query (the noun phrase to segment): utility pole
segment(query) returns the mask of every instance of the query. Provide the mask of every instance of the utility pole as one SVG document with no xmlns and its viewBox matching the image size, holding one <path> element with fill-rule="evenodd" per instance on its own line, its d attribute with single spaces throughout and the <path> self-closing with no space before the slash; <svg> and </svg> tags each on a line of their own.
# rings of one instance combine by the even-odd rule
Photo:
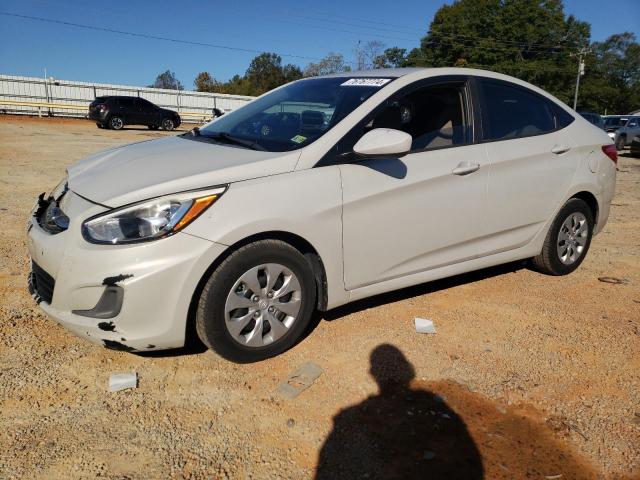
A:
<svg viewBox="0 0 640 480">
<path fill-rule="evenodd" d="M 589 53 L 591 53 L 591 50 L 585 47 L 575 54 L 571 54 L 571 56 L 577 56 L 579 60 L 578 65 L 578 71 L 577 75 L 575 92 L 574 97 L 573 109 L 576 110 L 577 106 L 578 95 L 579 91 L 580 77 L 584 75 L 585 69 L 584 56 Z"/>
</svg>

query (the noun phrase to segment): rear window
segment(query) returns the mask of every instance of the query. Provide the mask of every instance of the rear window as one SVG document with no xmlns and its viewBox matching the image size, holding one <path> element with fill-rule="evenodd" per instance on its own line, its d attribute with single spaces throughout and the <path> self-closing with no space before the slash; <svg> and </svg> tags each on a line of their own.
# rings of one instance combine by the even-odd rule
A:
<svg viewBox="0 0 640 480">
<path fill-rule="evenodd" d="M 484 99 L 483 118 L 484 140 L 506 140 L 543 134 L 555 130 L 555 118 L 547 100 L 525 89 L 500 82 L 487 80 L 481 80 L 482 91 Z"/>
</svg>

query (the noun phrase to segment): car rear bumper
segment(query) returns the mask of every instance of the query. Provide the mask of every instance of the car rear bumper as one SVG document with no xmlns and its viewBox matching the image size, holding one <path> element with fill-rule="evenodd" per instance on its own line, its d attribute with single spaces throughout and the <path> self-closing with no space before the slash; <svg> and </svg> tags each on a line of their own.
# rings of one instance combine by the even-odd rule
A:
<svg viewBox="0 0 640 480">
<path fill-rule="evenodd" d="M 92 111 L 90 110 L 87 117 L 88 118 L 95 121 L 100 122 L 101 122 L 105 121 L 107 116 L 107 112 Z"/>
</svg>

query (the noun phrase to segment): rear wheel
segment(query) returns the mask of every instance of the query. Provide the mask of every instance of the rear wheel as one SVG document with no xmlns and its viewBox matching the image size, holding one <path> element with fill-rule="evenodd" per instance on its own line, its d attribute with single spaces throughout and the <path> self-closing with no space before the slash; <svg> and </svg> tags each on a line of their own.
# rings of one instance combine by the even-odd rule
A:
<svg viewBox="0 0 640 480">
<path fill-rule="evenodd" d="M 561 208 L 550 229 L 545 240 L 541 253 L 532 259 L 533 266 L 541 272 L 551 275 L 565 275 L 571 273 L 582 263 L 590 246 L 594 225 L 593 213 L 588 205 L 582 199 L 572 198 Z"/>
<path fill-rule="evenodd" d="M 274 240 L 263 240 L 245 246 L 232 253 L 212 274 L 203 288 L 196 315 L 196 326 L 199 337 L 207 346 L 229 360 L 243 363 L 263 360 L 283 352 L 293 346 L 306 330 L 314 308 L 316 295 L 315 280 L 309 263 L 300 252 L 285 242 Z"/>
<path fill-rule="evenodd" d="M 624 150 L 625 145 L 626 141 L 625 137 L 621 135 L 622 136 L 619 136 L 615 143 L 616 147 L 617 150 L 620 151 Z"/>
<path fill-rule="evenodd" d="M 108 124 L 110 129 L 116 130 L 120 130 L 124 127 L 124 123 L 121 117 L 116 116 L 112 116 L 109 120 Z"/>
</svg>

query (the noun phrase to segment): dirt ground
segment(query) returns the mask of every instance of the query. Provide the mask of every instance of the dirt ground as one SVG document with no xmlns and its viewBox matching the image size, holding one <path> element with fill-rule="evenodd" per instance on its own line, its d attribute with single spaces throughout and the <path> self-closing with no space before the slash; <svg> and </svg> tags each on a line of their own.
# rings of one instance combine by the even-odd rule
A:
<svg viewBox="0 0 640 480">
<path fill-rule="evenodd" d="M 168 134 L 144 129 L 100 130 L 88 121 L 0 116 L 0 397 L 0 478 L 102 478 L 125 479 L 174 478 L 278 478 L 615 479 L 640 478 L 640 159 L 620 158 L 617 191 L 608 225 L 594 241 L 583 265 L 569 277 L 546 277 L 515 264 L 469 274 L 369 299 L 319 316 L 318 326 L 295 349 L 269 361 L 247 365 L 231 364 L 199 348 L 143 356 L 104 349 L 76 338 L 42 313 L 26 290 L 29 265 L 25 244 L 26 220 L 38 194 L 58 184 L 66 166 L 100 149 Z M 292 371 L 311 360 L 324 370 L 314 384 L 293 400 L 284 400 L 274 392 Z M 140 388 L 114 393 L 106 390 L 110 373 L 137 371 Z M 417 335 L 412 322 L 416 316 L 434 319 L 437 335 Z M 626 280 L 621 285 L 599 282 L 603 275 Z"/>
</svg>

